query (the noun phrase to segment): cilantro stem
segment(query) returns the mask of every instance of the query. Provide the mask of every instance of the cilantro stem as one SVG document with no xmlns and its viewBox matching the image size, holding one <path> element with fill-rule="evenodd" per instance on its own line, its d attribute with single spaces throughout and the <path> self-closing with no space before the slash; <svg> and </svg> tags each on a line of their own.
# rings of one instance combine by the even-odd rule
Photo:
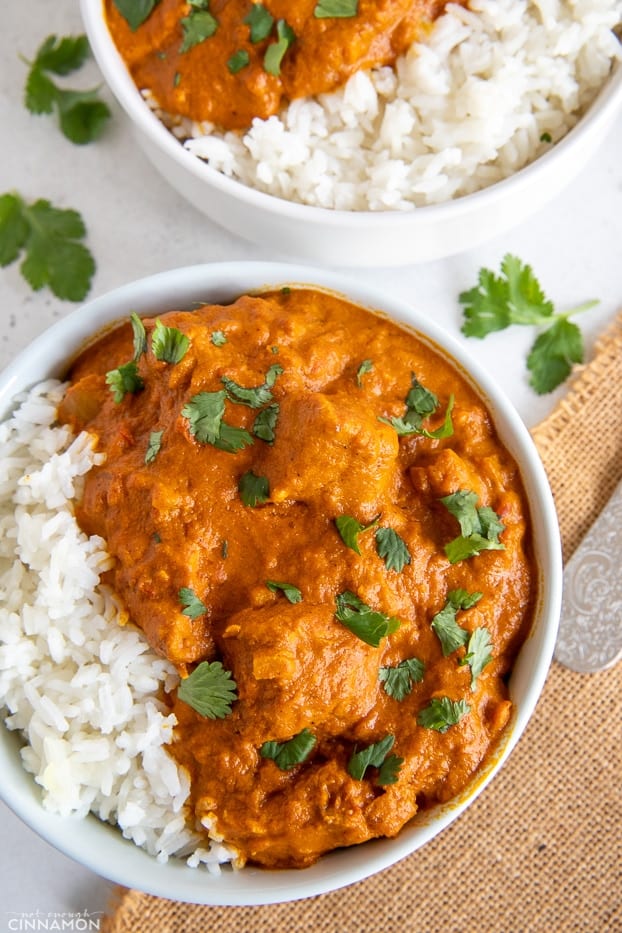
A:
<svg viewBox="0 0 622 933">
<path fill-rule="evenodd" d="M 587 301 L 564 312 L 557 312 L 554 316 L 555 320 L 560 318 L 567 319 L 574 315 L 591 309 L 599 304 L 599 300 L 595 299 Z"/>
</svg>

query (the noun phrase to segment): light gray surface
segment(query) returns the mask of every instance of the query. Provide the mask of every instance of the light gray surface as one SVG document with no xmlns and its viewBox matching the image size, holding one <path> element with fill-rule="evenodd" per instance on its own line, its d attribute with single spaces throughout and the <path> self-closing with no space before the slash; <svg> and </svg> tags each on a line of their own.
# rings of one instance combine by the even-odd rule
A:
<svg viewBox="0 0 622 933">
<path fill-rule="evenodd" d="M 31 116 L 22 105 L 26 67 L 18 56 L 31 57 L 48 33 L 76 34 L 82 31 L 76 3 L 71 0 L 27 0 L 21 3 L 4 3 L 0 46 L 0 125 L 2 129 L 0 164 L 0 193 L 16 189 L 28 199 L 46 197 L 56 205 L 80 210 L 88 229 L 88 244 L 98 264 L 91 298 L 134 278 L 176 266 L 234 259 L 292 259 L 237 239 L 213 225 L 165 185 L 134 143 L 124 118 L 104 90 L 115 116 L 103 140 L 86 147 L 75 147 L 57 131 L 53 118 Z M 459 336 L 461 313 L 456 295 L 474 284 L 481 265 L 497 268 L 502 256 L 509 251 L 531 263 L 549 297 L 563 310 L 590 298 L 600 298 L 600 305 L 580 318 L 588 359 L 595 340 L 622 304 L 622 120 L 618 120 L 600 151 L 565 192 L 531 220 L 485 246 L 444 261 L 394 270 L 366 269 L 350 273 L 422 309 L 467 345 L 471 353 L 491 371 L 531 427 L 550 412 L 564 389 L 540 399 L 527 386 L 523 359 L 534 336 L 528 327 L 489 336 L 483 343 Z M 109 886 L 51 849 L 0 804 L 3 843 L 0 859 L 0 931 L 20 928 L 14 921 L 31 913 L 46 916 L 64 912 L 66 916 L 102 910 Z M 34 336 L 76 306 L 56 300 L 47 290 L 34 294 L 21 277 L 17 263 L 0 272 L 0 368 L 4 367 Z M 86 87 L 100 80 L 93 63 L 73 81 Z"/>
</svg>

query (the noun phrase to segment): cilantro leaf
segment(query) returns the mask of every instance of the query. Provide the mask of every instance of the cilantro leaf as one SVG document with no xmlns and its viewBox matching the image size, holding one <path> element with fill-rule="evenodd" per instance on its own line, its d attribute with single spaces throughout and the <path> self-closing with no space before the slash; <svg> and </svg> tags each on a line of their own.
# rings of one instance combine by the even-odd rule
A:
<svg viewBox="0 0 622 933">
<path fill-rule="evenodd" d="M 213 331 L 210 338 L 213 345 L 218 347 L 222 346 L 227 342 L 227 338 L 224 332 L 220 330 L 215 330 L 217 331 Z"/>
<path fill-rule="evenodd" d="M 191 588 L 183 587 L 179 591 L 178 596 L 183 609 L 182 614 L 192 619 L 196 619 L 207 612 L 207 608 L 203 602 L 199 599 Z"/>
<path fill-rule="evenodd" d="M 250 64 L 250 57 L 248 51 L 244 49 L 240 49 L 233 54 L 228 60 L 226 64 L 228 69 L 231 74 L 236 74 L 242 70 Z"/>
<path fill-rule="evenodd" d="M 579 328 L 566 319 L 572 315 L 595 306 L 596 301 L 588 301 L 564 313 L 556 313 L 553 304 L 545 295 L 531 267 L 510 254 L 506 254 L 501 263 L 501 276 L 496 276 L 491 270 L 480 268 L 477 286 L 460 294 L 459 299 L 464 311 L 463 333 L 467 336 L 482 338 L 491 332 L 501 330 L 513 324 L 542 326 L 547 329 L 537 337 L 527 358 L 527 367 L 531 374 L 530 384 L 540 395 L 552 391 L 569 376 L 573 364 L 583 360 L 583 340 Z"/>
<path fill-rule="evenodd" d="M 135 394 L 142 390 L 144 386 L 144 381 L 139 375 L 136 361 L 132 360 L 126 364 L 120 366 L 116 369 L 109 371 L 106 375 L 106 382 L 112 391 L 115 403 L 119 404 L 124 398 L 126 394 Z"/>
<path fill-rule="evenodd" d="M 232 426 L 222 421 L 220 428 L 220 434 L 212 444 L 217 448 L 230 453 L 236 453 L 237 451 L 253 444 L 253 439 L 247 430 L 241 428 Z"/>
<path fill-rule="evenodd" d="M 441 733 L 447 732 L 450 727 L 459 723 L 462 718 L 470 712 L 470 708 L 463 699 L 456 701 L 445 696 L 432 698 L 428 706 L 419 712 L 417 719 L 418 724 L 425 728 L 432 729 Z"/>
<path fill-rule="evenodd" d="M 302 592 L 296 587 L 289 583 L 266 580 L 266 587 L 272 592 L 276 592 L 281 591 L 291 604 L 296 604 L 302 601 Z"/>
<path fill-rule="evenodd" d="M 225 718 L 230 712 L 232 703 L 237 697 L 237 684 L 233 679 L 230 671 L 224 669 L 222 663 L 218 661 L 212 662 L 201 662 L 188 677 L 184 678 L 180 683 L 177 693 L 178 698 L 206 718 L 217 719 Z"/>
<path fill-rule="evenodd" d="M 149 17 L 159 0 L 113 0 L 115 6 L 134 32 Z"/>
<path fill-rule="evenodd" d="M 398 775 L 402 765 L 404 763 L 404 759 L 396 755 L 390 755 L 385 760 L 380 767 L 376 782 L 380 786 L 386 786 L 392 784 L 397 783 L 398 779 Z"/>
<path fill-rule="evenodd" d="M 130 321 L 132 328 L 133 336 L 134 360 L 138 360 L 141 356 L 147 352 L 147 337 L 145 327 L 140 317 L 133 311 L 130 316 Z"/>
<path fill-rule="evenodd" d="M 224 376 L 221 379 L 230 400 L 237 403 L 246 405 L 254 409 L 259 408 L 272 400 L 272 389 L 278 375 L 282 374 L 283 368 L 278 364 L 273 364 L 267 371 L 264 383 L 259 386 L 248 388 L 243 387 L 229 378 Z"/>
<path fill-rule="evenodd" d="M 431 432 L 423 426 L 423 421 L 435 413 L 440 404 L 437 396 L 422 385 L 413 374 L 411 378 L 411 388 L 406 397 L 406 411 L 404 415 L 398 418 L 390 418 L 378 417 L 381 422 L 391 425 L 397 432 L 399 436 L 417 435 L 435 439 L 439 439 L 452 436 L 453 432 L 452 414 L 454 403 L 454 396 L 450 394 L 442 426 Z"/>
<path fill-rule="evenodd" d="M 440 500 L 448 510 L 459 522 L 461 534 L 446 545 L 444 549 L 447 557 L 452 564 L 476 555 L 485 550 L 502 550 L 506 547 L 499 540 L 499 535 L 505 527 L 495 512 L 489 507 L 476 507 L 477 495 L 469 490 L 460 490 Z"/>
<path fill-rule="evenodd" d="M 492 646 L 489 633 L 485 626 L 474 630 L 469 638 L 465 656 L 458 663 L 461 665 L 469 665 L 471 670 L 471 691 L 475 690 L 477 678 L 481 673 L 484 667 L 492 660 L 492 656 L 491 652 Z"/>
<path fill-rule="evenodd" d="M 190 433 L 199 443 L 212 445 L 229 453 L 234 453 L 253 443 L 252 437 L 246 430 L 229 425 L 222 421 L 224 415 L 226 394 L 224 390 L 214 392 L 201 392 L 191 398 L 182 410 L 181 414 L 188 422 L 188 428 Z"/>
<path fill-rule="evenodd" d="M 443 655 L 446 656 L 465 645 L 469 638 L 469 633 L 456 623 L 457 610 L 470 608 L 477 603 L 482 596 L 479 592 L 470 594 L 463 590 L 453 590 L 448 593 L 446 605 L 433 618 L 431 624 L 441 643 Z"/>
<path fill-rule="evenodd" d="M 371 523 L 364 525 L 353 517 L 348 515 L 341 515 L 334 520 L 338 531 L 344 543 L 348 547 L 360 556 L 360 551 L 358 543 L 358 535 L 363 532 L 372 528 L 377 523 L 378 518 L 374 519 Z"/>
<path fill-rule="evenodd" d="M 93 257 L 86 247 L 78 241 L 87 234 L 80 214 L 70 209 L 64 210 L 53 207 L 49 201 L 40 199 L 29 205 L 15 192 L 0 196 L 0 264 L 6 266 L 18 258 L 23 249 L 27 253 L 19 270 L 34 290 L 38 290 L 47 284 L 58 298 L 81 302 L 88 292 L 95 267 Z"/>
<path fill-rule="evenodd" d="M 421 660 L 414 658 L 404 660 L 394 667 L 386 666 L 379 669 L 379 679 L 388 695 L 401 702 L 412 691 L 414 684 L 423 681 L 425 666 Z"/>
<path fill-rule="evenodd" d="M 50 35 L 39 48 L 34 61 L 30 64 L 30 69 L 26 80 L 24 101 L 27 108 L 33 114 L 50 114 L 57 107 L 60 129 L 69 140 L 80 145 L 88 143 L 99 137 L 111 114 L 107 104 L 97 98 L 97 89 L 81 91 L 60 88 L 45 72 L 63 76 L 77 70 L 84 62 L 90 51 L 87 38 L 83 35 L 58 39 L 55 35 Z"/>
<path fill-rule="evenodd" d="M 358 9 L 358 0 L 319 0 L 314 10 L 314 18 L 350 18 L 356 16 Z"/>
<path fill-rule="evenodd" d="M 243 21 L 250 29 L 250 39 L 253 44 L 257 43 L 267 38 L 271 33 L 274 22 L 274 18 L 262 3 L 253 3 L 250 11 Z"/>
<path fill-rule="evenodd" d="M 273 443 L 275 439 L 275 429 L 280 411 L 280 407 L 277 403 L 273 403 L 258 413 L 253 423 L 252 429 L 252 433 L 257 437 L 269 444 Z"/>
<path fill-rule="evenodd" d="M 377 552 L 384 561 L 387 569 L 401 572 L 405 566 L 411 563 L 411 556 L 407 546 L 404 541 L 395 530 L 389 527 L 381 527 L 376 530 L 375 536 Z"/>
<path fill-rule="evenodd" d="M 271 759 L 282 770 L 290 770 L 296 765 L 305 761 L 315 746 L 317 741 L 316 737 L 306 728 L 290 740 L 283 743 L 272 741 L 264 742 L 260 749 L 260 757 Z"/>
<path fill-rule="evenodd" d="M 577 325 L 569 321 L 564 317 L 559 317 L 552 325 L 537 337 L 527 358 L 527 367 L 531 374 L 529 382 L 538 394 L 544 394 L 552 391 L 568 377 L 574 363 L 582 363 L 584 355 L 582 335 Z"/>
<path fill-rule="evenodd" d="M 144 460 L 145 464 L 149 464 L 154 461 L 160 450 L 163 433 L 163 431 L 154 431 L 150 433 L 148 446 Z"/>
<path fill-rule="evenodd" d="M 356 378 L 356 382 L 358 387 L 362 387 L 362 377 L 373 370 L 373 361 L 370 359 L 365 359 L 360 365 L 357 371 Z"/>
<path fill-rule="evenodd" d="M 157 318 L 155 327 L 152 333 L 152 350 L 156 359 L 171 364 L 177 364 L 183 359 L 190 345 L 190 341 L 188 337 L 176 328 L 170 327 L 163 325 L 160 319 Z"/>
<path fill-rule="evenodd" d="M 181 53 L 185 53 L 197 45 L 214 35 L 218 28 L 218 22 L 212 14 L 206 9 L 192 9 L 188 16 L 182 18 L 181 23 L 184 36 L 182 44 L 179 50 Z"/>
<path fill-rule="evenodd" d="M 247 506 L 251 507 L 255 507 L 264 503 L 268 500 L 270 494 L 268 479 L 264 476 L 258 476 L 251 471 L 248 471 L 241 476 L 238 484 L 238 488 L 242 502 Z"/>
<path fill-rule="evenodd" d="M 355 751 L 350 757 L 347 768 L 348 773 L 356 780 L 362 780 L 368 767 L 380 767 L 385 760 L 395 741 L 395 735 L 389 734 L 381 740 L 359 751 Z"/>
<path fill-rule="evenodd" d="M 277 76 L 281 75 L 280 68 L 282 60 L 288 49 L 294 42 L 296 37 L 294 32 L 284 19 L 280 19 L 277 23 L 277 42 L 269 44 L 264 56 L 264 70 L 268 73 Z"/>
<path fill-rule="evenodd" d="M 365 643 L 377 648 L 382 638 L 396 631 L 400 625 L 399 621 L 371 608 L 350 591 L 344 591 L 336 596 L 336 618 Z"/>
</svg>

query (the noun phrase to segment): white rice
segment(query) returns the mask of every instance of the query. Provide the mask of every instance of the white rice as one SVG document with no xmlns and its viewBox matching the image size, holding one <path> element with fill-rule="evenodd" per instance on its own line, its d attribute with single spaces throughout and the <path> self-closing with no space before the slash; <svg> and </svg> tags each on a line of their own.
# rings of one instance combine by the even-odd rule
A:
<svg viewBox="0 0 622 933">
<path fill-rule="evenodd" d="M 296 202 L 339 210 L 411 210 L 418 206 L 442 203 L 486 187 L 512 174 L 541 155 L 570 130 L 596 97 L 622 52 L 613 30 L 622 20 L 622 0 L 470 0 L 468 9 L 451 3 L 436 23 L 427 42 L 415 44 L 395 67 L 356 73 L 339 92 L 294 101 L 277 116 L 254 121 L 247 134 L 220 133 L 212 126 L 160 115 L 190 151 L 221 172 L 259 190 Z"/>
<path fill-rule="evenodd" d="M 101 537 L 87 537 L 80 529 L 73 514 L 73 502 L 80 494 L 83 475 L 104 456 L 94 452 L 89 434 L 74 437 L 70 430 L 55 423 L 56 409 L 65 387 L 52 379 L 21 395 L 12 417 L 0 426 L 0 703 L 8 729 L 20 731 L 26 742 L 21 751 L 23 763 L 41 789 L 43 807 L 54 813 L 82 818 L 91 813 L 119 827 L 124 835 L 163 862 L 173 855 L 186 858 L 190 866 L 206 865 L 211 873 L 220 873 L 220 863 L 233 861 L 236 854 L 216 840 L 210 842 L 187 827 L 183 808 L 189 792 L 188 776 L 165 751 L 177 721 L 157 696 L 161 688 L 168 692 L 179 682 L 173 666 L 153 653 L 99 579 L 111 562 Z"/>
</svg>

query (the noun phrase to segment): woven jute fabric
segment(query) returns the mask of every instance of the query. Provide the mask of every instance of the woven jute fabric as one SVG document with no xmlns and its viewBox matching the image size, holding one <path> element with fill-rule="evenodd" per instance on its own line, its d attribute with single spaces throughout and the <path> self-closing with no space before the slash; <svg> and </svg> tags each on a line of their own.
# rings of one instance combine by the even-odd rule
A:
<svg viewBox="0 0 622 933">
<path fill-rule="evenodd" d="M 540 933 L 622 931 L 622 664 L 601 674 L 575 674 L 554 662 L 533 718 L 513 753 L 491 784 L 458 820 L 422 849 L 374 877 L 336 892 L 307 900 L 259 907 L 206 907 L 164 900 L 122 888 L 102 925 L 104 933 L 327 933 Z M 622 312 L 597 346 L 592 362 L 577 373 L 564 399 L 549 418 L 532 432 L 554 491 L 566 560 L 572 553 L 622 475 Z"/>
</svg>

